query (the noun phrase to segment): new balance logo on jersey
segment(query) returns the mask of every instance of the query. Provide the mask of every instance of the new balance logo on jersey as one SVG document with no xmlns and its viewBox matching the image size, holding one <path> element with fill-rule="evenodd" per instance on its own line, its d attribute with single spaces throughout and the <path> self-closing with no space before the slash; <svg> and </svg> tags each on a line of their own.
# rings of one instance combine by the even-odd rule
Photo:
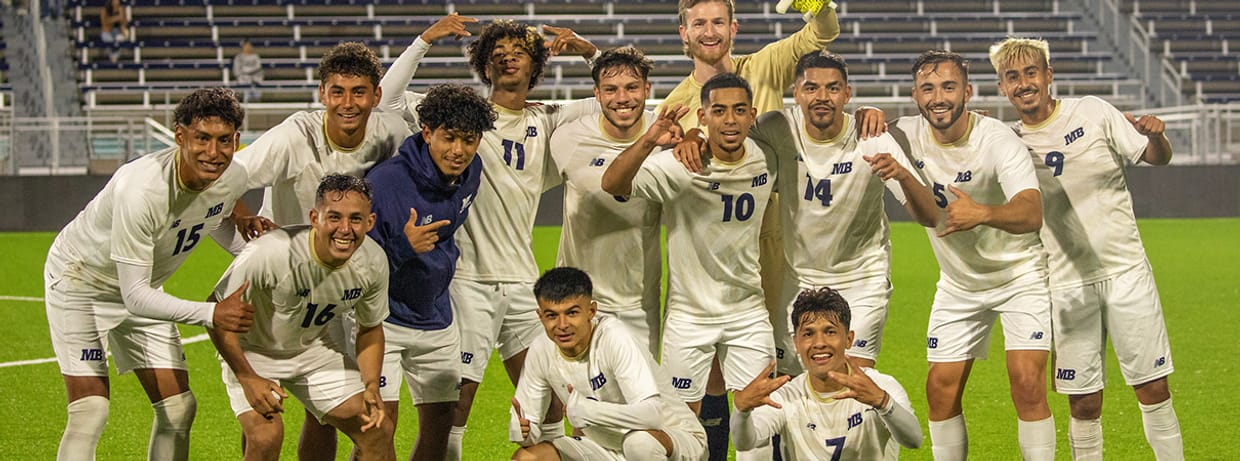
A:
<svg viewBox="0 0 1240 461">
<path fill-rule="evenodd" d="M 816 424 L 814 423 L 809 423 L 805 426 L 810 430 L 816 430 Z"/>
<path fill-rule="evenodd" d="M 432 214 L 428 214 L 428 215 L 421 217 L 421 224 L 419 225 L 424 226 L 430 224 L 433 220 L 433 216 Z"/>
<path fill-rule="evenodd" d="M 206 214 L 205 218 L 210 218 L 219 214 L 222 212 L 224 204 L 222 202 L 215 205 L 210 208 Z"/>
<path fill-rule="evenodd" d="M 863 348 L 868 344 L 868 341 L 864 339 L 859 339 L 854 342 L 854 347 Z"/>
<path fill-rule="evenodd" d="M 803 158 L 801 154 L 799 152 L 796 156 L 795 160 L 798 162 L 803 162 Z"/>
<path fill-rule="evenodd" d="M 1065 146 L 1069 145 L 1078 139 L 1084 136 L 1084 132 L 1083 127 L 1079 127 L 1074 130 L 1068 134 L 1064 136 Z"/>
<path fill-rule="evenodd" d="M 1044 332 L 1038 331 L 1033 333 L 1032 333 L 1030 337 L 1031 340 L 1039 340 L 1043 339 Z"/>
<path fill-rule="evenodd" d="M 471 194 L 462 199 L 462 203 L 459 212 L 462 212 L 468 208 L 472 203 L 474 196 Z"/>
<path fill-rule="evenodd" d="M 104 354 L 102 349 L 81 349 L 81 356 L 80 360 L 85 361 L 100 361 L 104 360 Z"/>
<path fill-rule="evenodd" d="M 923 169 L 925 165 L 925 162 L 921 160 L 917 160 L 914 164 L 918 169 Z"/>
<path fill-rule="evenodd" d="M 852 172 L 852 162 L 844 162 L 840 163 L 835 163 L 831 174 L 846 174 Z"/>
<path fill-rule="evenodd" d="M 938 344 L 938 338 L 936 337 L 929 337 L 927 340 L 927 346 L 929 349 L 933 349 L 937 348 Z"/>
<path fill-rule="evenodd" d="M 1154 361 L 1154 365 L 1156 368 L 1159 367 L 1166 365 L 1166 358 L 1167 357 L 1163 356 L 1158 358 Z"/>
<path fill-rule="evenodd" d="M 598 390 L 607 383 L 607 380 L 603 373 L 600 372 L 597 376 L 591 378 L 590 382 L 592 390 L 596 391 Z"/>
<path fill-rule="evenodd" d="M 708 190 L 718 190 L 721 184 L 717 182 L 713 182 L 709 184 Z"/>
<path fill-rule="evenodd" d="M 601 158 L 594 158 L 589 162 L 590 166 L 595 167 L 600 167 L 604 166 L 605 162 L 605 159 Z"/>
<path fill-rule="evenodd" d="M 346 301 L 359 298 L 362 292 L 362 288 L 354 288 L 350 289 L 345 289 L 343 292 L 342 301 Z"/>
<path fill-rule="evenodd" d="M 1070 381 L 1075 379 L 1075 369 L 1058 368 L 1056 372 L 1056 379 L 1059 380 Z"/>
<path fill-rule="evenodd" d="M 963 172 L 958 172 L 956 178 L 954 182 L 958 183 L 967 182 L 971 181 L 972 177 L 971 176 L 971 169 Z"/>
<path fill-rule="evenodd" d="M 305 297 L 309 295 L 311 290 L 307 289 L 299 289 L 296 293 L 298 297 Z"/>
<path fill-rule="evenodd" d="M 847 429 L 851 429 L 858 426 L 862 424 L 863 420 L 862 418 L 862 414 L 858 412 L 852 415 L 848 418 L 847 423 L 848 424 Z"/>
<path fill-rule="evenodd" d="M 528 138 L 533 137 L 537 137 L 538 133 L 536 126 L 528 126 L 527 128 L 526 137 Z"/>
<path fill-rule="evenodd" d="M 171 226 L 170 229 L 176 229 L 181 224 L 181 220 L 177 219 L 179 220 L 174 221 Z"/>
<path fill-rule="evenodd" d="M 685 389 L 689 389 L 692 383 L 692 378 L 682 378 L 672 377 L 672 385 L 674 388 L 683 390 Z"/>
<path fill-rule="evenodd" d="M 755 177 L 751 181 L 751 187 L 758 187 L 767 184 L 768 179 L 768 175 L 764 173 Z"/>
<path fill-rule="evenodd" d="M 472 353 L 466 352 L 462 352 L 461 355 L 461 362 L 464 364 L 468 364 L 472 363 L 473 355 Z"/>
</svg>

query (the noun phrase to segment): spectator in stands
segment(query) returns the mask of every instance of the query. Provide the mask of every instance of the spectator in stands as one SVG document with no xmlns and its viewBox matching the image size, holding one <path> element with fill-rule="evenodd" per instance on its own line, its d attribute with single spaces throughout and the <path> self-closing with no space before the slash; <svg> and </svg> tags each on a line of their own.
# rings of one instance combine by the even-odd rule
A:
<svg viewBox="0 0 1240 461">
<path fill-rule="evenodd" d="M 118 61 L 120 50 L 119 44 L 127 40 L 129 20 L 124 8 L 120 0 L 108 0 L 106 4 L 100 9 L 101 40 L 109 44 L 109 60 L 114 63 Z"/>
<path fill-rule="evenodd" d="M 255 52 L 249 39 L 244 39 L 241 45 L 241 52 L 234 57 L 232 63 L 232 73 L 237 85 L 248 86 L 243 91 L 243 101 L 247 103 L 260 101 L 261 92 L 257 87 L 263 83 L 264 78 L 261 57 Z"/>
</svg>

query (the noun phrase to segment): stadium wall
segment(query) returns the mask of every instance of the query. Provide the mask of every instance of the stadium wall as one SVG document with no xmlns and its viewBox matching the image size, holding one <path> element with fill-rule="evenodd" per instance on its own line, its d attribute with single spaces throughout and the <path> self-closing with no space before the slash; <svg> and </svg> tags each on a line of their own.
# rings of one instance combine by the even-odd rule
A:
<svg viewBox="0 0 1240 461">
<path fill-rule="evenodd" d="M 1240 165 L 1210 165 L 1204 166 L 1137 167 L 1128 169 L 1128 182 L 1133 193 L 1136 216 L 1145 218 L 1240 217 L 1240 181 L 1233 180 L 1240 175 Z M 9 211 L 0 215 L 0 231 L 57 231 L 73 218 L 106 183 L 109 178 L 101 176 L 9 176 L 0 181 L 0 199 L 9 204 Z M 544 195 L 536 221 L 537 225 L 561 225 L 562 189 L 558 186 Z M 886 209 L 893 220 L 909 220 L 903 208 L 888 196 Z M 252 191 L 246 198 L 252 209 L 257 210 L 261 201 L 260 193 Z"/>
</svg>

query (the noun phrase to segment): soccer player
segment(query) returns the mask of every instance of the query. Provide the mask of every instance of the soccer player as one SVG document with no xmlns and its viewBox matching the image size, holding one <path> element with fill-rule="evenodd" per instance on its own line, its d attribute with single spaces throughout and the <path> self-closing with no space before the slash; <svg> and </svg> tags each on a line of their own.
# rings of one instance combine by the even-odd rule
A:
<svg viewBox="0 0 1240 461">
<path fill-rule="evenodd" d="M 483 163 L 475 157 L 483 132 L 493 129 L 496 115 L 490 104 L 468 87 L 445 85 L 432 87 L 417 108 L 423 129 L 407 139 L 401 147 L 398 156 L 379 164 L 366 175 L 374 186 L 374 210 L 378 221 L 368 235 L 386 252 L 390 272 L 389 315 L 384 324 L 385 349 L 380 389 L 386 408 L 385 430 L 394 431 L 397 422 L 402 376 L 407 383 L 418 414 L 418 437 L 409 459 L 444 459 L 453 410 L 458 398 L 460 343 L 458 329 L 454 322 L 448 289 L 460 253 L 453 236 L 466 220 L 480 184 Z"/>
<path fill-rule="evenodd" d="M 753 104 L 759 114 L 783 109 L 783 94 L 794 79 L 794 69 L 798 58 L 808 52 L 825 49 L 841 33 L 833 2 L 818 2 L 817 8 L 805 8 L 810 18 L 800 30 L 787 37 L 767 45 L 754 54 L 743 56 L 732 56 L 733 40 L 740 26 L 734 18 L 734 0 L 680 0 L 678 4 L 679 32 L 686 55 L 693 60 L 693 71 L 667 95 L 659 110 L 678 105 L 689 108 L 689 112 L 680 124 L 687 129 L 698 126 L 699 93 L 703 83 L 718 74 L 728 72 L 738 74 L 751 84 L 754 93 Z M 761 284 L 766 297 L 765 304 L 771 317 L 777 317 L 782 296 L 782 286 L 787 270 L 784 266 L 778 206 L 778 192 L 769 203 L 758 204 L 767 208 L 760 238 Z M 702 416 L 710 437 L 711 461 L 722 461 L 727 457 L 728 404 L 717 361 L 714 361 Z"/>
<path fill-rule="evenodd" d="M 457 241 L 461 254 L 450 290 L 455 321 L 460 327 L 461 343 L 462 385 L 449 440 L 449 459 L 459 459 L 461 442 L 477 388 L 483 377 L 493 349 L 497 346 L 511 382 L 517 382 L 528 345 L 541 334 L 532 289 L 538 272 L 532 249 L 533 224 L 542 192 L 555 185 L 559 178 L 548 152 L 548 141 L 556 128 L 599 108 L 593 101 L 583 100 L 564 106 L 527 104 L 527 94 L 534 88 L 552 51 L 558 50 L 593 58 L 598 49 L 568 29 L 545 28 L 558 36 L 549 47 L 535 28 L 504 19 L 488 24 L 467 49 L 469 62 L 480 79 L 491 87 L 489 100 L 498 114 L 495 129 L 484 133 L 477 153 L 484 165 L 478 197 Z M 406 121 L 416 123 L 414 108 L 421 95 L 404 90 L 419 60 L 429 48 L 426 36 L 415 40 L 390 67 L 382 85 L 390 89 L 381 104 L 385 110 L 403 114 Z M 449 15 L 451 33 L 436 36 L 458 35 L 464 30 L 461 16 Z M 551 406 L 551 413 L 560 413 L 559 404 Z M 547 419 L 548 429 L 556 424 Z"/>
<path fill-rule="evenodd" d="M 403 140 L 411 133 L 400 115 L 372 112 L 382 94 L 379 83 L 383 68 L 374 52 L 359 42 L 346 42 L 329 49 L 321 59 L 318 71 L 320 79 L 319 98 L 325 109 L 294 113 L 238 153 L 237 160 L 251 172 L 247 188 L 267 188 L 262 210 L 255 216 L 243 202 L 238 202 L 233 216 L 239 232 L 248 240 L 276 226 L 306 224 L 307 211 L 314 206 L 317 186 L 324 174 L 335 173 L 362 176 L 374 165 L 393 156 Z M 298 449 L 302 459 L 331 460 L 336 454 L 336 433 L 331 427 L 317 424 L 317 419 L 307 410 Z"/>
<path fill-rule="evenodd" d="M 151 401 L 155 416 L 148 454 L 149 459 L 187 459 L 190 430 L 197 404 L 188 384 L 188 375 L 176 322 L 238 332 L 248 331 L 253 319 L 253 307 L 241 299 L 243 288 L 221 293 L 219 302 L 190 302 L 164 293 L 160 288 L 208 234 L 231 251 L 240 251 L 239 238 L 234 242 L 231 223 L 227 221 L 232 206 L 245 191 L 246 168 L 231 164 L 245 112 L 231 90 L 220 88 L 198 89 L 180 101 L 174 111 L 176 146 L 138 158 L 118 169 L 101 192 L 61 232 L 51 246 L 45 266 L 45 299 L 51 339 L 68 394 L 68 418 L 57 456 L 61 460 L 91 460 L 109 415 L 109 384 L 106 355 L 110 348 L 119 374 L 134 372 Z"/>
<path fill-rule="evenodd" d="M 766 203 L 775 179 L 768 170 L 765 150 L 746 137 L 756 116 L 748 83 L 738 75 L 729 73 L 715 76 L 702 87 L 699 115 L 708 129 L 707 152 L 714 159 L 703 173 L 691 173 L 678 162 L 670 149 L 650 156 L 659 138 L 685 111 L 677 107 L 665 109 L 641 138 L 617 157 L 603 175 L 602 188 L 610 194 L 644 198 L 664 204 L 668 229 L 669 275 L 668 298 L 662 348 L 662 364 L 667 367 L 682 399 L 698 413 L 713 358 L 718 350 L 725 359 L 721 364 L 726 387 L 734 390 L 744 387 L 774 358 L 774 342 L 758 274 L 758 236 Z M 742 460 L 751 454 L 739 454 Z"/>
<path fill-rule="evenodd" d="M 705 433 L 690 410 L 677 398 L 666 373 L 640 346 L 621 320 L 605 316 L 596 319 L 597 303 L 593 300 L 591 279 L 584 271 L 569 267 L 559 267 L 546 272 L 535 284 L 539 317 L 546 333 L 531 345 L 521 379 L 516 389 L 509 426 L 510 439 L 522 445 L 511 458 L 518 461 L 560 459 L 569 461 L 654 460 L 698 461 L 705 450 Z M 582 432 L 581 437 L 545 437 L 539 430 L 539 420 L 548 408 L 553 394 L 566 403 L 567 416 L 574 427 Z"/>
<path fill-rule="evenodd" d="M 797 65 L 793 89 L 797 107 L 762 114 L 749 137 L 771 146 L 780 189 L 794 192 L 781 202 L 784 254 L 792 273 L 773 319 L 780 374 L 800 375 L 802 362 L 795 356 L 788 314 L 800 291 L 828 286 L 836 288 L 849 301 L 856 341 L 847 352 L 855 365 L 872 368 L 878 356 L 891 291 L 889 230 L 883 203 L 884 189 L 889 190 L 923 226 L 934 227 L 939 214 L 930 191 L 914 173 L 901 146 L 888 133 L 860 141 L 858 122 L 843 110 L 851 97 L 846 63 L 841 56 L 827 51 L 813 51 L 802 56 Z M 683 156 L 691 170 L 700 170 L 700 156 L 690 151 Z"/>
<path fill-rule="evenodd" d="M 214 297 L 240 289 L 256 308 L 254 328 L 240 335 L 216 328 L 207 329 L 219 354 L 230 403 L 246 437 L 245 459 L 278 459 L 283 437 L 282 400 L 292 393 L 316 418 L 346 433 L 358 448 L 358 459 L 386 460 L 394 458 L 391 433 L 378 429 L 384 418 L 384 407 L 380 399 L 379 380 L 384 344 L 382 322 L 387 315 L 388 267 L 382 249 L 364 237 L 373 225 L 369 184 L 354 175 L 328 174 L 317 189 L 315 207 L 309 211 L 310 226 L 288 226 L 268 232 L 251 243 L 231 264 L 215 288 Z M 344 350 L 348 340 L 332 331 L 346 312 L 356 315 L 356 359 Z"/>
<path fill-rule="evenodd" d="M 233 213 L 239 229 L 246 238 L 252 238 L 275 226 L 306 224 L 306 212 L 314 206 L 316 188 L 324 174 L 336 173 L 360 176 L 376 164 L 393 156 L 400 144 L 411 132 L 399 115 L 372 112 L 383 93 L 379 85 L 382 67 L 375 53 L 360 42 L 345 42 L 326 51 L 320 62 L 318 96 L 325 109 L 294 113 L 238 153 L 237 160 L 251 172 L 247 186 L 252 189 L 267 188 L 262 209 L 256 217 L 241 203 Z"/>
<path fill-rule="evenodd" d="M 1055 390 L 1068 395 L 1071 413 L 1068 435 L 1074 459 L 1102 459 L 1101 413 L 1106 341 L 1110 337 L 1127 384 L 1135 390 L 1148 442 L 1159 460 L 1183 459 L 1182 439 L 1166 378 L 1174 369 L 1159 296 L 1139 234 L 1124 173 L 1125 163 L 1168 164 L 1173 151 L 1164 133 L 1164 123 L 1153 115 L 1134 117 L 1095 97 L 1055 99 L 1050 90 L 1054 74 L 1049 62 L 1049 46 L 1045 40 L 1010 38 L 991 47 L 990 58 L 999 76 L 999 88 L 1021 115 L 1015 130 L 1031 150 L 1043 194 L 1045 223 L 1040 234 L 1048 252 L 1055 353 Z"/>
<path fill-rule="evenodd" d="M 763 374 L 732 396 L 738 410 L 732 416 L 731 426 L 736 429 L 738 450 L 750 447 L 777 434 L 781 434 L 782 460 L 798 460 L 855 459 L 859 460 L 898 459 L 901 446 L 918 449 L 922 440 L 922 431 L 905 390 L 894 378 L 867 367 L 857 367 L 849 363 L 844 353 L 853 345 L 854 333 L 850 328 L 850 307 L 839 291 L 824 287 L 802 291 L 795 300 L 792 315 L 797 355 L 807 371 L 793 379 L 786 375 L 773 378 Z M 774 369 L 773 364 L 766 369 L 768 373 Z"/>
<path fill-rule="evenodd" d="M 936 203 L 942 209 L 936 229 L 926 228 L 941 270 L 929 319 L 927 344 L 929 369 L 926 386 L 933 453 L 936 459 L 964 459 L 967 455 L 967 433 L 961 403 L 966 382 L 974 360 L 987 356 L 991 327 L 1000 318 L 1003 327 L 1010 392 L 1018 418 L 1018 440 L 1023 457 L 1028 460 L 1054 459 L 1055 427 L 1046 399 L 1045 368 L 1051 340 L 1050 309 L 1043 249 L 1037 234 L 1042 222 L 1040 192 L 1026 146 L 1000 121 L 968 112 L 966 105 L 973 93 L 968 77 L 968 61 L 956 53 L 935 50 L 922 53 L 912 68 L 914 78 L 913 97 L 922 115 L 899 118 L 895 126 L 907 136 L 913 163 L 932 188 Z"/>
<path fill-rule="evenodd" d="M 595 62 L 593 69 L 594 93 L 602 112 L 599 117 L 583 117 L 557 130 L 551 140 L 551 152 L 565 185 L 563 220 L 557 265 L 579 267 L 596 277 L 594 300 L 599 303 L 600 312 L 619 318 L 653 357 L 657 357 L 661 317 L 660 294 L 661 256 L 659 244 L 661 207 L 659 203 L 639 197 L 624 199 L 605 192 L 601 187 L 602 174 L 621 152 L 635 142 L 655 119 L 655 114 L 643 110 L 650 93 L 649 73 L 653 63 L 640 51 L 630 46 L 604 52 Z"/>
</svg>

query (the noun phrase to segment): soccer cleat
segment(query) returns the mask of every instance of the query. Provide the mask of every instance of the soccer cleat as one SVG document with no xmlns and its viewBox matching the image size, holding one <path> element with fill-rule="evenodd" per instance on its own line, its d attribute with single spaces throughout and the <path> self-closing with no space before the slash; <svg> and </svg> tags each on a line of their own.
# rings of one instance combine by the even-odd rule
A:
<svg viewBox="0 0 1240 461">
<path fill-rule="evenodd" d="M 808 17 L 812 17 L 818 13 L 823 7 L 825 2 L 824 0 L 781 0 L 776 6 L 776 11 L 781 14 L 786 13 L 789 8 L 802 12 Z"/>
</svg>

